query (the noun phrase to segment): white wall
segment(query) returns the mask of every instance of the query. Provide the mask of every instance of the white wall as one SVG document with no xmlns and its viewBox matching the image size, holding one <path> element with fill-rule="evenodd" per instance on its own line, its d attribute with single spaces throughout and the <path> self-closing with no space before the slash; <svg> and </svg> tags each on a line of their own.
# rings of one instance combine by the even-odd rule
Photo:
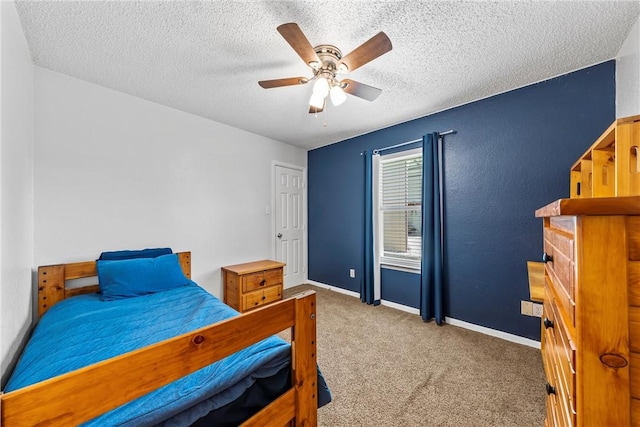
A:
<svg viewBox="0 0 640 427">
<path fill-rule="evenodd" d="M 33 245 L 33 67 L 14 3 L 2 1 L 0 5 L 0 52 L 0 234 L 0 352 L 2 384 L 6 381 L 6 375 L 31 325 Z"/>
<path fill-rule="evenodd" d="M 640 114 L 640 17 L 632 28 L 617 56 L 616 67 L 616 117 L 620 118 Z"/>
<path fill-rule="evenodd" d="M 271 217 L 264 212 L 271 203 L 271 169 L 273 160 L 307 168 L 305 150 L 44 69 L 35 66 L 35 265 L 95 259 L 101 251 L 164 246 L 192 251 L 192 278 L 216 296 L 222 296 L 220 266 L 272 257 Z"/>
</svg>

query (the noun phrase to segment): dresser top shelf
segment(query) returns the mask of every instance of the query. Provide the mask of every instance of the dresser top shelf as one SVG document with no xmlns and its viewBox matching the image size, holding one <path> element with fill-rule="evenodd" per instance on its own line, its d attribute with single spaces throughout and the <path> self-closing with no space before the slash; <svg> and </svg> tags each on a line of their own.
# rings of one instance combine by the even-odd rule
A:
<svg viewBox="0 0 640 427">
<path fill-rule="evenodd" d="M 626 124 L 640 121 L 640 115 L 639 115 L 616 119 L 593 144 L 585 154 L 585 155 L 577 160 L 572 167 L 571 170 L 579 170 L 581 161 L 584 159 L 591 159 L 591 150 L 598 149 L 605 149 L 612 146 L 615 141 L 615 131 L 618 126 Z"/>
<path fill-rule="evenodd" d="M 640 196 L 632 196 L 630 197 L 605 197 L 573 199 L 559 199 L 535 211 L 535 217 L 546 217 L 568 215 L 640 215 Z"/>
<path fill-rule="evenodd" d="M 282 262 L 275 261 L 269 260 L 260 260 L 262 261 L 257 261 L 234 265 L 222 267 L 222 270 L 228 271 L 239 275 L 243 275 L 252 273 L 260 271 L 268 270 L 285 266 L 286 264 Z"/>
</svg>

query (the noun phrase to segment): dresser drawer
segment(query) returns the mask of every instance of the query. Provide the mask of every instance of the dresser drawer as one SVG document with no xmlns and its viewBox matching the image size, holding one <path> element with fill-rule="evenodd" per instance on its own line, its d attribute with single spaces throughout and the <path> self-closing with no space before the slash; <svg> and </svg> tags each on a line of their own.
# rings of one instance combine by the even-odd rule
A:
<svg viewBox="0 0 640 427">
<path fill-rule="evenodd" d="M 545 254 L 543 260 L 545 263 L 545 269 L 549 270 L 550 274 L 553 278 L 554 284 L 558 285 L 564 288 L 566 294 L 573 300 L 575 299 L 574 274 L 574 253 L 573 236 L 565 233 L 548 228 L 544 228 L 544 250 Z"/>
<path fill-rule="evenodd" d="M 557 407 L 556 402 L 555 395 L 551 394 L 546 397 L 546 413 L 545 426 L 551 427 L 555 427 L 562 426 L 558 420 L 557 413 Z"/>
<path fill-rule="evenodd" d="M 576 217 L 572 216 L 556 216 L 548 218 L 548 226 L 553 229 L 572 235 L 575 235 L 576 225 Z"/>
<path fill-rule="evenodd" d="M 544 331 L 543 335 L 545 343 L 542 352 L 543 366 L 545 373 L 546 378 L 548 383 L 555 386 L 555 370 L 553 353 L 554 351 L 554 340 L 550 331 Z"/>
<path fill-rule="evenodd" d="M 257 272 L 243 276 L 242 281 L 243 291 L 248 292 L 259 289 L 282 284 L 282 268 L 277 268 L 269 270 Z"/>
<path fill-rule="evenodd" d="M 563 425 L 574 426 L 576 421 L 576 348 L 574 342 L 561 314 L 551 284 L 546 282 L 543 307 L 544 345 L 543 357 L 548 383 L 555 388 L 555 398 L 552 399 L 555 406 L 556 425 Z"/>
<path fill-rule="evenodd" d="M 555 427 L 565 425 L 564 419 L 560 417 L 561 413 L 558 403 L 558 395 L 559 391 L 557 385 L 557 379 L 555 369 L 553 342 L 550 331 L 548 331 L 543 333 L 549 343 L 545 348 L 543 354 L 543 360 L 546 376 L 546 391 L 547 395 L 546 400 L 547 414 L 548 424 Z"/>
<path fill-rule="evenodd" d="M 576 408 L 576 381 L 575 358 L 575 348 L 572 341 L 566 340 L 566 332 L 562 323 L 561 318 L 555 326 L 557 328 L 555 336 L 556 342 L 556 361 L 558 385 L 563 389 L 563 394 L 566 398 L 567 411 L 575 418 Z"/>
<path fill-rule="evenodd" d="M 567 293 L 563 286 L 556 285 L 554 283 L 557 279 L 552 270 L 546 269 L 545 272 L 545 292 L 549 294 L 548 298 L 545 294 L 545 302 L 550 297 L 553 302 L 555 315 L 563 315 L 564 317 L 571 327 L 575 326 L 575 302 Z"/>
<path fill-rule="evenodd" d="M 543 235 L 545 240 L 555 247 L 560 252 L 564 254 L 566 258 L 573 259 L 574 253 L 574 239 L 573 234 L 568 233 L 561 230 L 554 229 L 549 227 L 545 227 Z"/>
<path fill-rule="evenodd" d="M 549 329 L 543 333 L 547 342 L 543 354 L 543 360 L 547 382 L 546 386 L 547 398 L 547 415 L 550 425 L 555 426 L 574 426 L 576 419 L 576 413 L 571 404 L 570 396 L 562 379 L 558 362 L 558 354 L 551 329 Z"/>
<path fill-rule="evenodd" d="M 575 379 L 575 371 L 565 355 L 567 343 L 562 343 L 562 328 L 561 319 L 557 319 L 561 322 L 554 327 L 558 329 L 555 335 L 556 342 L 554 356 L 555 356 L 556 390 L 557 402 L 560 413 L 565 420 L 568 421 L 568 425 L 575 425 L 576 412 Z"/>
<path fill-rule="evenodd" d="M 555 395 L 557 411 L 557 415 L 562 424 L 559 425 L 573 426 L 575 425 L 576 417 L 576 412 L 572 405 L 573 401 L 569 391 L 567 390 L 566 385 L 562 377 L 562 369 L 559 362 L 559 356 L 558 352 L 554 352 L 555 364 L 555 373 L 556 375 L 554 384 L 555 386 Z"/>
<path fill-rule="evenodd" d="M 243 295 L 243 312 L 252 309 L 280 300 L 282 297 L 282 286 L 278 285 L 259 290 L 254 291 Z"/>
</svg>

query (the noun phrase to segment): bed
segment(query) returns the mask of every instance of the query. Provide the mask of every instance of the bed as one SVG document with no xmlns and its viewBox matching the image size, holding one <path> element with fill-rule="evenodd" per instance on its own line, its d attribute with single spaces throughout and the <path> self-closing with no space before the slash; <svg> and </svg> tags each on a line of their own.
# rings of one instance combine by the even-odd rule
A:
<svg viewBox="0 0 640 427">
<path fill-rule="evenodd" d="M 41 318 L 2 394 L 0 420 L 5 426 L 40 425 L 181 425 L 298 425 L 313 426 L 317 424 L 317 408 L 332 399 L 316 363 L 315 292 L 307 292 L 241 315 L 190 280 L 190 251 L 132 261 L 92 261 L 46 266 L 38 268 L 38 305 Z M 152 274 L 182 274 L 185 284 L 132 295 L 119 296 L 123 288 L 106 288 L 108 274 L 143 264 L 153 266 Z M 69 288 L 68 282 L 96 276 L 101 284 Z M 274 335 L 291 328 L 290 343 Z"/>
</svg>

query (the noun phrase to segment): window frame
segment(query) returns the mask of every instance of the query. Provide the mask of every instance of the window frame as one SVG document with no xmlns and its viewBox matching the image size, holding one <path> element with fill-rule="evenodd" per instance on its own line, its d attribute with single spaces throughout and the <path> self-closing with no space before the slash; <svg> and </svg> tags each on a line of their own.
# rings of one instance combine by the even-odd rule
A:
<svg viewBox="0 0 640 427">
<path fill-rule="evenodd" d="M 384 215 L 382 207 L 382 168 L 384 163 L 410 157 L 418 157 L 422 158 L 422 148 L 413 148 L 415 149 L 404 150 L 388 154 L 381 155 L 374 170 L 374 187 L 373 191 L 374 201 L 374 223 L 377 224 L 375 241 L 377 242 L 376 253 L 381 267 L 391 268 L 415 272 L 419 272 L 421 268 L 422 248 L 422 243 L 420 239 L 420 258 L 416 259 L 412 259 L 392 256 L 385 254 L 384 247 Z M 421 187 L 420 196 L 421 202 L 419 206 L 412 206 L 402 210 L 408 211 L 413 210 L 418 210 L 420 218 L 422 217 L 422 189 Z"/>
</svg>

